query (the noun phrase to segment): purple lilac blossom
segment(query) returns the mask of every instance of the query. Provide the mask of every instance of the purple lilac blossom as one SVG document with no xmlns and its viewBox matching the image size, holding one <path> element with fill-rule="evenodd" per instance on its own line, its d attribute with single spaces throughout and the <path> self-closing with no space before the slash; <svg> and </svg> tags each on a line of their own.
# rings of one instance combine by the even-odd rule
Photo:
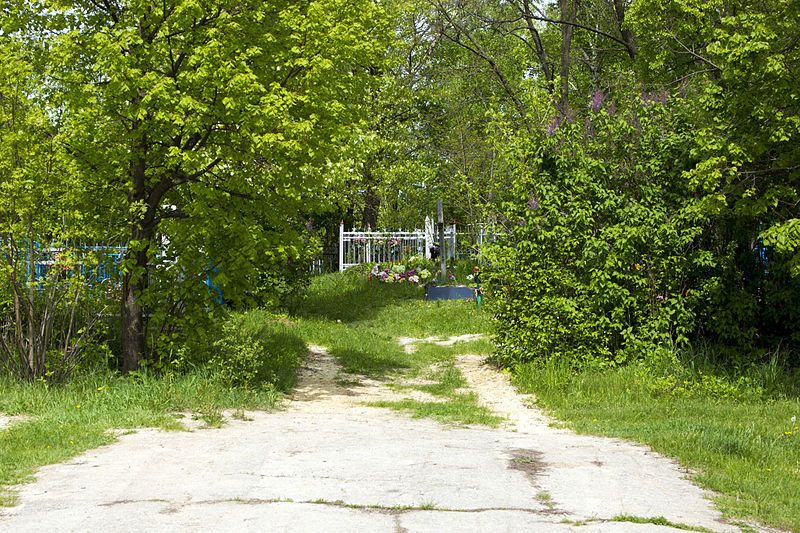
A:
<svg viewBox="0 0 800 533">
<path fill-rule="evenodd" d="M 591 100 L 591 108 L 594 112 L 601 110 L 605 97 L 604 93 L 600 89 L 594 90 Z"/>
<path fill-rule="evenodd" d="M 554 118 L 550 123 L 547 128 L 547 132 L 546 132 L 548 136 L 551 136 L 555 134 L 555 132 L 561 124 L 562 123 L 562 119 L 559 115 L 559 117 Z"/>
</svg>

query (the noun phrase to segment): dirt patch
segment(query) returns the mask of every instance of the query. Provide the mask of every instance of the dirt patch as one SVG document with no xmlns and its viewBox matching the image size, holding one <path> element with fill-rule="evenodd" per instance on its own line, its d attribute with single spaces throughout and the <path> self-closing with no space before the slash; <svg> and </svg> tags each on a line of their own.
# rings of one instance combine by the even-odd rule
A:
<svg viewBox="0 0 800 533">
<path fill-rule="evenodd" d="M 548 426 L 553 422 L 539 410 L 535 406 L 536 401 L 535 396 L 519 394 L 511 383 L 509 375 L 486 363 L 484 356 L 470 355 L 464 355 L 456 357 L 456 366 L 462 373 L 472 389 L 478 393 L 480 403 L 497 414 L 508 419 L 512 427 L 520 431 L 531 430 L 539 430 L 543 427 L 552 430 Z"/>
<path fill-rule="evenodd" d="M 290 410 L 318 412 L 318 411 L 343 410 L 364 405 L 372 402 L 387 401 L 399 401 L 405 399 L 427 402 L 438 402 L 443 400 L 419 390 L 391 387 L 391 382 L 356 374 L 345 373 L 333 356 L 329 354 L 326 348 L 319 346 L 309 346 L 308 357 L 298 376 L 298 383 L 289 400 L 288 406 Z M 411 385 L 399 380 L 398 385 Z"/>
<path fill-rule="evenodd" d="M 24 415 L 8 415 L 0 414 L 0 430 L 3 430 L 13 425 L 24 421 L 28 419 L 28 417 Z"/>
<path fill-rule="evenodd" d="M 414 353 L 416 349 L 416 345 L 425 343 L 434 344 L 440 346 L 452 346 L 457 343 L 462 342 L 468 342 L 478 340 L 485 336 L 481 334 L 464 334 L 466 335 L 452 336 L 446 339 L 439 337 L 416 338 L 410 337 L 402 337 L 398 338 L 398 342 L 407 354 Z"/>
<path fill-rule="evenodd" d="M 530 481 L 535 482 L 540 473 L 544 471 L 546 465 L 543 460 L 543 454 L 534 450 L 522 449 L 511 450 L 511 458 L 509 461 L 509 468 L 523 472 L 528 477 Z"/>
</svg>

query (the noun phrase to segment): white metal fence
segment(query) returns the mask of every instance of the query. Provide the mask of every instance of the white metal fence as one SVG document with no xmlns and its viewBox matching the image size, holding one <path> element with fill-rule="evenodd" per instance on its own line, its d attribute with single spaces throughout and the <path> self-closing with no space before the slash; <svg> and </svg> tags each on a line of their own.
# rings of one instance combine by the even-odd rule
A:
<svg viewBox="0 0 800 533">
<path fill-rule="evenodd" d="M 344 225 L 340 225 L 339 238 L 339 270 L 342 271 L 349 267 L 366 263 L 384 263 L 401 262 L 407 257 L 414 255 L 420 255 L 426 258 L 430 258 L 432 249 L 436 240 L 433 224 L 426 218 L 426 229 L 409 231 L 362 231 L 356 230 L 346 231 Z M 456 232 L 454 225 L 446 228 L 445 233 L 445 257 L 452 258 L 456 248 Z"/>
<path fill-rule="evenodd" d="M 407 257 L 418 254 L 430 260 L 433 247 L 439 243 L 435 225 L 430 218 L 426 217 L 424 230 L 402 231 L 362 231 L 358 230 L 346 231 L 344 225 L 340 225 L 339 236 L 339 271 L 344 270 L 349 267 L 366 263 L 391 263 L 402 262 Z M 444 254 L 445 259 L 475 259 L 484 243 L 496 240 L 496 231 L 494 226 L 487 224 L 474 224 L 456 228 L 456 224 L 445 227 L 444 249 L 439 251 Z"/>
</svg>

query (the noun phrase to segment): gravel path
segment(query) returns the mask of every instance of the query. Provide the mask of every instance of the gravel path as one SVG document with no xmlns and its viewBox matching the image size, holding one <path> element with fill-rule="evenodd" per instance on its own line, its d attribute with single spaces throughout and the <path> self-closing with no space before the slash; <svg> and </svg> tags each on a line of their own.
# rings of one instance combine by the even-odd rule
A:
<svg viewBox="0 0 800 533">
<path fill-rule="evenodd" d="M 223 428 L 174 433 L 146 429 L 121 437 L 117 443 L 87 453 L 69 462 L 41 468 L 34 483 L 20 487 L 20 505 L 0 511 L 0 531 L 270 531 L 379 532 L 508 531 L 655 532 L 678 531 L 672 527 L 613 520 L 621 515 L 649 518 L 663 517 L 673 523 L 718 532 L 739 531 L 723 522 L 703 492 L 688 481 L 680 467 L 645 448 L 610 439 L 580 436 L 548 426 L 548 420 L 515 392 L 503 374 L 483 365 L 479 357 L 461 356 L 456 363 L 487 406 L 510 420 L 502 429 L 448 427 L 429 420 L 415 420 L 401 414 L 364 406 L 364 402 L 408 397 L 414 393 L 392 391 L 379 381 L 342 374 L 334 359 L 319 347 L 313 347 L 293 397 L 282 412 L 248 414 L 250 421 L 230 419 Z M 431 399 L 420 392 L 416 399 Z"/>
</svg>

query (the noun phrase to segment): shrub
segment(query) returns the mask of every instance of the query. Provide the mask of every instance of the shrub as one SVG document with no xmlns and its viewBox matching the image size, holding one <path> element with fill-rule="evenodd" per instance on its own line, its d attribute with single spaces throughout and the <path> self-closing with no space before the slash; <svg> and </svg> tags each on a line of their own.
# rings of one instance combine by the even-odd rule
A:
<svg viewBox="0 0 800 533">
<path fill-rule="evenodd" d="M 220 329 L 220 338 L 213 343 L 214 353 L 209 363 L 215 375 L 227 386 L 253 388 L 273 386 L 279 390 L 288 391 L 294 384 L 296 372 L 306 352 L 305 344 L 296 334 L 291 323 L 286 318 L 273 316 L 262 310 L 233 313 L 226 318 Z"/>
<path fill-rule="evenodd" d="M 685 290 L 708 263 L 708 255 L 695 245 L 704 220 L 688 200 L 690 187 L 682 172 L 691 133 L 680 111 L 663 104 L 631 101 L 611 113 L 604 110 L 589 114 L 585 121 L 565 121 L 532 139 L 512 140 L 504 144 L 512 183 L 501 209 L 506 228 L 500 241 L 485 252 L 492 265 L 484 280 L 497 303 L 499 361 L 511 365 L 545 357 L 567 358 L 573 366 L 619 363 L 654 346 L 684 344 L 695 327 L 694 303 L 703 293 Z"/>
<path fill-rule="evenodd" d="M 108 361 L 109 351 L 103 339 L 107 334 L 104 318 L 112 304 L 104 289 L 85 277 L 75 263 L 61 258 L 51 267 L 50 272 L 36 280 L 19 279 L 19 264 L 13 262 L 14 253 L 3 257 L 10 262 L 1 269 L 8 283 L 6 287 L 14 296 L 0 295 L 0 325 L 0 370 L 20 379 L 31 381 L 42 379 L 52 382 L 66 382 L 78 368 Z"/>
</svg>

